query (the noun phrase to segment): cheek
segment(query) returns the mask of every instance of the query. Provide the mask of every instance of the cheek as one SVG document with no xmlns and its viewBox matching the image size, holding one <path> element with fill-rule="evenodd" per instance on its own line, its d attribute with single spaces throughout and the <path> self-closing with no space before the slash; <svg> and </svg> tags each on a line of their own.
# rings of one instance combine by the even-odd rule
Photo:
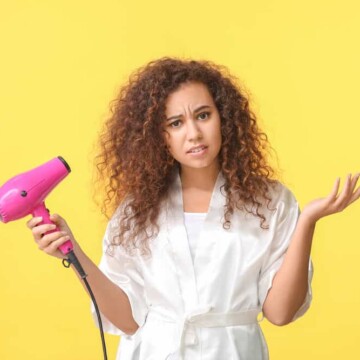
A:
<svg viewBox="0 0 360 360">
<path fill-rule="evenodd" d="M 176 137 L 168 136 L 168 137 L 166 141 L 167 149 L 170 155 L 174 158 L 179 161 L 182 155 L 181 156 L 182 151 L 181 149 L 181 145 Z"/>
<path fill-rule="evenodd" d="M 165 142 L 168 148 L 171 149 L 175 150 L 179 145 L 178 146 L 179 140 L 179 136 L 176 134 L 171 134 L 168 132 L 166 132 L 165 135 L 164 140 L 165 138 Z"/>
</svg>

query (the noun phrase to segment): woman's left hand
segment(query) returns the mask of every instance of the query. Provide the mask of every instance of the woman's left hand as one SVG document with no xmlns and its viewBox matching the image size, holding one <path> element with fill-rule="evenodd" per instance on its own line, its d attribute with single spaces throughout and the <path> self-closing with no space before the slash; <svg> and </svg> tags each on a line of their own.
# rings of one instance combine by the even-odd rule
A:
<svg viewBox="0 0 360 360">
<path fill-rule="evenodd" d="M 355 190 L 360 175 L 359 173 L 353 176 L 351 174 L 347 176 L 345 184 L 343 190 L 338 194 L 340 183 L 340 178 L 337 179 L 330 194 L 327 197 L 314 200 L 307 204 L 303 209 L 301 213 L 301 217 L 305 218 L 312 223 L 316 223 L 320 218 L 336 213 L 343 211 L 347 207 L 354 202 L 360 198 L 360 186 Z"/>
</svg>

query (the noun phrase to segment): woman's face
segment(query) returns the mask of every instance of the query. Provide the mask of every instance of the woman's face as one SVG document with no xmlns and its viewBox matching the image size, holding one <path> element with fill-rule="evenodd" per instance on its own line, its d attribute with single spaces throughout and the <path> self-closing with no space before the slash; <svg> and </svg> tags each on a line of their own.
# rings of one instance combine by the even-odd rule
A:
<svg viewBox="0 0 360 360">
<path fill-rule="evenodd" d="M 221 146 L 221 123 L 218 111 L 212 97 L 207 88 L 204 84 L 196 82 L 185 83 L 177 90 L 170 94 L 166 102 L 166 120 L 164 125 L 165 133 L 165 140 L 172 156 L 180 163 L 182 168 L 198 168 L 218 167 L 218 156 Z"/>
</svg>

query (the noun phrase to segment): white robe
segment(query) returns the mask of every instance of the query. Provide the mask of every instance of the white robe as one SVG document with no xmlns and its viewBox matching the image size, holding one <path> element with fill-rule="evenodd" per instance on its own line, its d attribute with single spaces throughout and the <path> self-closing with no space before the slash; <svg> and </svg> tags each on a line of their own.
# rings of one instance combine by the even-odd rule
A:
<svg viewBox="0 0 360 360">
<path fill-rule="evenodd" d="M 119 247 L 115 247 L 113 255 L 107 255 L 106 249 L 117 229 L 119 210 L 107 226 L 104 241 L 104 252 L 99 268 L 128 295 L 134 319 L 139 325 L 138 331 L 132 336 L 126 335 L 102 316 L 104 331 L 122 336 L 116 360 L 268 360 L 268 349 L 259 322 L 262 307 L 275 275 L 282 263 L 299 215 L 299 206 L 292 193 L 284 186 L 279 183 L 271 194 L 273 200 L 270 208 L 275 206 L 278 210 L 272 212 L 263 207 L 269 229 L 261 229 L 259 218 L 238 210 L 231 216 L 231 230 L 224 230 L 222 223 L 224 213 L 225 197 L 219 189 L 225 180 L 220 172 L 216 182 L 202 231 L 199 236 L 194 263 L 190 251 L 184 221 L 181 182 L 178 175 L 171 189 L 169 197 L 159 216 L 160 231 L 155 241 L 151 242 L 152 257 L 129 256 Z M 293 321 L 303 315 L 309 307 L 312 299 L 311 286 L 313 267 L 311 257 L 309 261 L 308 291 L 305 301 L 294 317 Z"/>
</svg>

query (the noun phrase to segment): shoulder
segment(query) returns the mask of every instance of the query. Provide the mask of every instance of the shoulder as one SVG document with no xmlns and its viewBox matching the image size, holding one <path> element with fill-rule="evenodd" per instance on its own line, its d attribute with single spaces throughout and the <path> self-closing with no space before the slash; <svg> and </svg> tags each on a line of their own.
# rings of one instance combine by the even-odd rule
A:
<svg viewBox="0 0 360 360">
<path fill-rule="evenodd" d="M 279 181 L 275 181 L 275 182 L 269 184 L 269 189 L 268 194 L 271 199 L 270 205 L 275 206 L 282 203 L 283 204 L 289 206 L 294 205 L 298 205 L 297 200 L 294 194 L 289 188 Z"/>
<path fill-rule="evenodd" d="M 289 228 L 293 228 L 288 224 L 294 224 L 297 222 L 300 212 L 300 208 L 297 200 L 295 196 L 291 190 L 279 181 L 278 181 L 270 187 L 270 191 L 269 196 L 271 197 L 271 201 L 269 207 L 271 214 L 269 219 L 272 227 L 277 228 L 280 226 L 288 226 Z"/>
</svg>

